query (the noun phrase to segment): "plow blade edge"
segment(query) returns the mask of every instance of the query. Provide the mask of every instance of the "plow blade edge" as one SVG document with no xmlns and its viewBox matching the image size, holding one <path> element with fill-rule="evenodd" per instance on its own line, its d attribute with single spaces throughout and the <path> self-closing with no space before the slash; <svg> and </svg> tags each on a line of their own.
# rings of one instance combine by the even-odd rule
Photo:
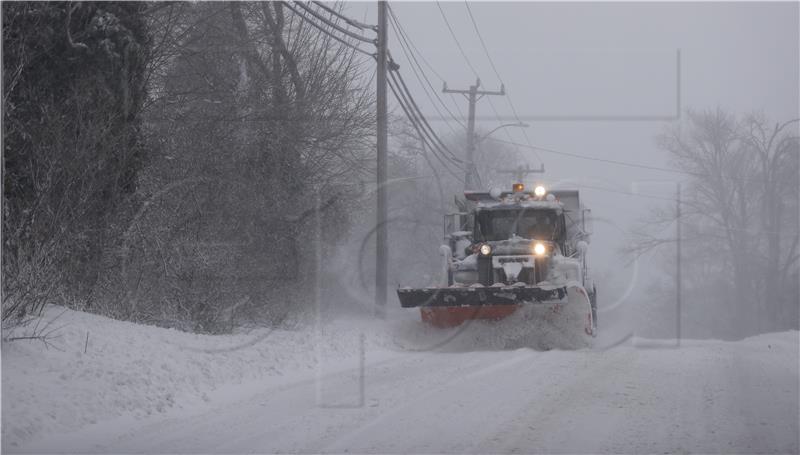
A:
<svg viewBox="0 0 800 455">
<path fill-rule="evenodd" d="M 567 296 L 567 288 L 546 289 L 530 286 L 522 287 L 511 286 L 507 287 L 483 287 L 447 288 L 398 289 L 397 293 L 402 307 L 406 308 L 421 307 L 445 307 L 468 306 L 501 305 L 516 305 L 524 303 L 558 303 L 564 301 Z"/>
</svg>

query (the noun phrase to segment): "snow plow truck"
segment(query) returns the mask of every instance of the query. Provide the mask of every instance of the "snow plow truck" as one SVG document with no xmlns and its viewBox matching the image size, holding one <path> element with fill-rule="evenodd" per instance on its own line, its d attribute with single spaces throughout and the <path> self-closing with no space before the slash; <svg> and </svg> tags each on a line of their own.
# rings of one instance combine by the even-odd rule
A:
<svg viewBox="0 0 800 455">
<path fill-rule="evenodd" d="M 591 220 L 591 212 L 582 205 L 578 190 L 547 191 L 543 186 L 536 186 L 533 191 L 526 191 L 522 183 L 515 183 L 510 191 L 464 192 L 463 211 L 445 216 L 444 225 L 445 243 L 440 248 L 443 264 L 441 284 L 433 287 L 419 288 L 399 288 L 397 292 L 402 308 L 420 308 L 422 320 L 438 327 L 453 327 L 473 319 L 500 319 L 510 315 L 524 305 L 546 305 L 557 314 L 566 307 L 583 319 L 583 328 L 587 335 L 595 336 L 597 329 L 597 291 L 587 265 Z"/>
</svg>

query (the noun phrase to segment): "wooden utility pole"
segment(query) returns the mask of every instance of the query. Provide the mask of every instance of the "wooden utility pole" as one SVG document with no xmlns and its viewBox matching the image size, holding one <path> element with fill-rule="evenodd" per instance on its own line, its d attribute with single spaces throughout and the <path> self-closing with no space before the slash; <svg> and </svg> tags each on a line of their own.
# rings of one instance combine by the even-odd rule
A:
<svg viewBox="0 0 800 455">
<path fill-rule="evenodd" d="M 467 146 L 465 178 L 465 190 L 477 190 L 478 175 L 474 160 L 475 142 L 475 110 L 477 101 L 485 95 L 505 96 L 504 84 L 499 91 L 479 91 L 480 81 L 478 78 L 475 85 L 470 86 L 468 90 L 452 90 L 447 88 L 446 82 L 443 88 L 443 93 L 458 93 L 463 95 L 469 100 L 469 112 L 467 134 Z"/>
<path fill-rule="evenodd" d="M 376 90 L 377 106 L 377 169 L 376 252 L 376 288 L 375 292 L 376 310 L 376 316 L 384 317 L 387 298 L 388 239 L 387 225 L 386 221 L 388 213 L 386 184 L 387 178 L 387 150 L 388 146 L 387 115 L 387 36 L 387 1 L 378 1 L 377 48 L 377 86 Z"/>
<path fill-rule="evenodd" d="M 681 262 L 682 256 L 681 246 L 682 239 L 681 224 L 681 184 L 678 182 L 676 193 L 676 281 L 676 345 L 680 347 L 681 337 L 682 288 L 682 279 Z"/>
</svg>

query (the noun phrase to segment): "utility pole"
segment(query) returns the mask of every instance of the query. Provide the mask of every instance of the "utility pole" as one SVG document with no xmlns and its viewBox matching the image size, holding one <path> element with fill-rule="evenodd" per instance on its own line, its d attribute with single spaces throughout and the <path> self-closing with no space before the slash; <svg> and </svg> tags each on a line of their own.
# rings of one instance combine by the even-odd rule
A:
<svg viewBox="0 0 800 455">
<path fill-rule="evenodd" d="M 377 48 L 377 86 L 376 90 L 377 106 L 377 174 L 376 247 L 376 290 L 375 299 L 376 303 L 375 312 L 378 317 L 384 317 L 387 298 L 388 237 L 387 224 L 388 213 L 386 184 L 387 178 L 387 150 L 388 146 L 387 115 L 387 36 L 387 1 L 378 1 Z"/>
<path fill-rule="evenodd" d="M 477 169 L 474 162 L 475 140 L 475 109 L 477 101 L 484 96 L 488 95 L 505 96 L 504 84 L 499 91 L 484 91 L 478 90 L 480 86 L 480 79 L 477 79 L 475 85 L 470 86 L 468 90 L 452 90 L 447 88 L 446 82 L 443 87 L 443 93 L 458 93 L 464 95 L 469 100 L 469 112 L 467 134 L 467 147 L 465 181 L 465 190 L 477 190 L 476 186 L 478 179 Z"/>
<path fill-rule="evenodd" d="M 682 254 L 681 247 L 682 238 L 681 225 L 681 184 L 678 182 L 676 193 L 676 345 L 680 346 L 681 338 L 682 284 L 681 259 Z"/>
</svg>

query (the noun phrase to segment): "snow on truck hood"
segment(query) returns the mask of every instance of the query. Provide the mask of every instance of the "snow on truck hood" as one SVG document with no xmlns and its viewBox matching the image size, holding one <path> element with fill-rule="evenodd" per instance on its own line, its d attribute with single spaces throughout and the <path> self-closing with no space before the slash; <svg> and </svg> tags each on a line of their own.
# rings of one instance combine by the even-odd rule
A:
<svg viewBox="0 0 800 455">
<path fill-rule="evenodd" d="M 477 210 L 515 209 L 546 209 L 555 210 L 559 215 L 563 210 L 563 203 L 559 201 L 535 200 L 500 200 L 496 201 L 482 201 L 477 204 Z"/>
</svg>

